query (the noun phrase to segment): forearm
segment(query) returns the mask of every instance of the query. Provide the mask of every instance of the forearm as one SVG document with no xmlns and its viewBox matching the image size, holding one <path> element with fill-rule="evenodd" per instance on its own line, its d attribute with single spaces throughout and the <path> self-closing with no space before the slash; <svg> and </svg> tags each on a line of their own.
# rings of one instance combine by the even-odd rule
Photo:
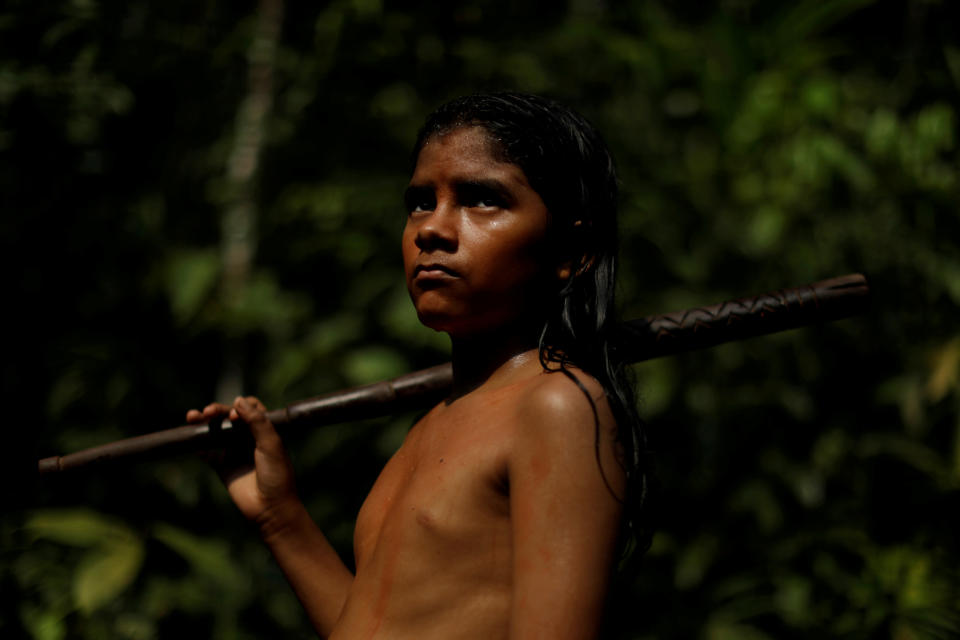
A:
<svg viewBox="0 0 960 640">
<path fill-rule="evenodd" d="M 301 503 L 297 502 L 286 507 L 285 512 L 260 522 L 261 535 L 303 606 L 317 632 L 324 638 L 329 636 L 341 612 L 354 578 Z"/>
</svg>

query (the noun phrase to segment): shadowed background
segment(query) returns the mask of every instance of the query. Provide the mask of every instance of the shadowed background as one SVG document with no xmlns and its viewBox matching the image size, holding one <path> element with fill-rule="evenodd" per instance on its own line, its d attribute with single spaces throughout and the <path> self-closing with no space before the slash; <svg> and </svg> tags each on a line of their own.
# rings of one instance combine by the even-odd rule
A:
<svg viewBox="0 0 960 640">
<path fill-rule="evenodd" d="M 661 484 L 658 531 L 650 551 L 617 587 L 610 638 L 952 638 L 960 634 L 960 580 L 954 515 L 960 511 L 960 239 L 957 128 L 960 51 L 956 5 L 948 0 L 848 0 L 681 2 L 420 3 L 341 0 L 323 3 L 8 1 L 0 11 L 0 237 L 6 276 L 7 339 L 3 356 L 5 505 L 0 516 L 0 635 L 6 638 L 312 637 L 307 621 L 284 580 L 204 463 L 188 457 L 36 486 L 14 473 L 39 458 L 182 423 L 186 409 L 247 392 L 273 406 L 445 361 L 446 339 L 420 326 L 406 296 L 398 250 L 410 148 L 423 116 L 445 99 L 479 90 L 518 89 L 566 100 L 598 125 L 614 152 L 622 178 L 622 315 L 626 318 L 696 306 L 856 271 L 868 274 L 876 296 L 869 316 L 641 364 L 635 370 Z M 385 459 L 398 446 L 414 416 L 290 433 L 287 439 L 307 506 L 348 562 L 354 515 Z"/>
</svg>

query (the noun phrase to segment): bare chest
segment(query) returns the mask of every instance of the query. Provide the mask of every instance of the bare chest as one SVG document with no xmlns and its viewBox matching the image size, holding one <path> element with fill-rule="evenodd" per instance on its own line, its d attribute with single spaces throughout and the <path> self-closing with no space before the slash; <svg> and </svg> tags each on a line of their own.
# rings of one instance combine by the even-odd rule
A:
<svg viewBox="0 0 960 640">
<path fill-rule="evenodd" d="M 419 547 L 439 549 L 462 546 L 466 549 L 474 545 L 478 536 L 496 536 L 508 529 L 509 506 L 507 480 L 507 458 L 511 432 L 487 413 L 469 405 L 431 413 L 413 428 L 403 445 L 385 466 L 358 514 L 353 540 L 358 572 L 377 549 L 389 553 L 414 551 Z"/>
</svg>

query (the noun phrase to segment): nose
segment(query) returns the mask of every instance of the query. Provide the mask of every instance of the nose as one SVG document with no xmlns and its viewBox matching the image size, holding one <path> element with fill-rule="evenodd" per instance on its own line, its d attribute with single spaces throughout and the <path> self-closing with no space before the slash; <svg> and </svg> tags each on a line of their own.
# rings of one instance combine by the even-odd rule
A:
<svg viewBox="0 0 960 640">
<path fill-rule="evenodd" d="M 418 226 L 415 241 L 416 246 L 422 251 L 426 252 L 436 250 L 451 252 L 456 251 L 458 244 L 458 224 L 455 207 L 443 202 L 437 202 L 435 208 L 424 217 Z"/>
</svg>

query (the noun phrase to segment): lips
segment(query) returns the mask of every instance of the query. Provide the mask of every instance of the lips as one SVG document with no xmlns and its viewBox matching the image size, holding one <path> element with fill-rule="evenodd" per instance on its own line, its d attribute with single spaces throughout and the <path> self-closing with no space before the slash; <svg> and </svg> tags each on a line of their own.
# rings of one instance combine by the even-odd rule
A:
<svg viewBox="0 0 960 640">
<path fill-rule="evenodd" d="M 437 263 L 418 264 L 414 269 L 413 274 L 414 278 L 434 278 L 459 277 L 460 274 L 453 269 L 443 264 Z"/>
</svg>

